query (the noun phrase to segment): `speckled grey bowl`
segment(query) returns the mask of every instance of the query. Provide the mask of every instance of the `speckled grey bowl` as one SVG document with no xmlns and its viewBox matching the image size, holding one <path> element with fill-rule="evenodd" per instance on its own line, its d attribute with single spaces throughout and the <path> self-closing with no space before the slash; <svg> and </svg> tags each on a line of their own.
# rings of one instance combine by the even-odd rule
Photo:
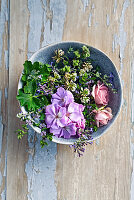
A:
<svg viewBox="0 0 134 200">
<path fill-rule="evenodd" d="M 108 128 L 112 125 L 116 118 L 119 113 L 121 105 L 122 99 L 122 92 L 121 85 L 120 81 L 119 76 L 114 65 L 110 59 L 102 52 L 97 49 L 94 48 L 89 46 L 90 51 L 91 55 L 91 59 L 93 59 L 94 60 L 93 65 L 94 67 L 98 65 L 99 67 L 100 65 L 102 74 L 108 74 L 111 72 L 112 72 L 115 78 L 114 79 L 114 83 L 116 90 L 117 88 L 117 93 L 115 94 L 111 93 L 110 96 L 109 106 L 110 106 L 112 110 L 113 116 L 112 120 L 109 121 L 107 125 L 100 127 L 97 131 L 92 134 L 93 140 L 97 139 L 98 138 L 104 134 Z M 59 43 L 46 46 L 34 53 L 30 59 L 33 62 L 38 61 L 44 63 L 50 63 L 56 49 L 62 49 L 65 51 L 70 47 L 74 48 L 75 49 L 79 49 L 85 44 L 78 42 L 63 42 Z M 71 139 L 58 138 L 54 136 L 53 137 L 53 142 L 64 144 L 71 144 L 75 142 L 76 140 L 77 139 L 69 138 Z M 41 131 L 40 129 L 32 126 L 32 127 L 36 132 L 40 133 Z M 18 86 L 18 88 L 19 90 L 22 86 L 21 80 L 20 80 Z M 22 112 L 25 113 L 26 113 L 24 107 L 21 107 Z"/>
</svg>

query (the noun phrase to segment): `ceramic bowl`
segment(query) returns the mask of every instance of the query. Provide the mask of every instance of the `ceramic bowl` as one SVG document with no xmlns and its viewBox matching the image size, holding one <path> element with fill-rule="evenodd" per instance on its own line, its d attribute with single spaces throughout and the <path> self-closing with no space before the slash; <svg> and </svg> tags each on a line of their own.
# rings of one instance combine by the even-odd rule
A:
<svg viewBox="0 0 134 200">
<path fill-rule="evenodd" d="M 110 96 L 109 106 L 110 106 L 112 110 L 113 116 L 112 120 L 109 121 L 107 125 L 100 127 L 97 131 L 92 134 L 93 140 L 97 139 L 98 138 L 104 134 L 113 123 L 117 117 L 119 113 L 121 105 L 122 99 L 122 94 L 121 83 L 116 68 L 112 62 L 104 53 L 97 49 L 87 45 L 89 47 L 91 55 L 91 59 L 93 59 L 93 66 L 96 67 L 97 65 L 100 66 L 102 75 L 103 74 L 108 74 L 111 72 L 113 73 L 114 77 L 114 83 L 116 90 L 117 88 L 117 93 L 115 94 L 111 93 Z M 60 42 L 62 43 L 53 44 L 42 48 L 33 54 L 31 58 L 29 60 L 32 62 L 38 61 L 44 63 L 51 63 L 52 60 L 50 59 L 53 57 L 55 50 L 60 49 L 64 50 L 65 51 L 70 47 L 72 47 L 74 49 L 79 49 L 85 44 L 78 42 Z M 70 138 L 71 139 L 58 138 L 54 136 L 53 137 L 53 142 L 64 144 L 72 144 L 78 139 Z M 40 133 L 41 131 L 39 128 L 31 126 L 37 133 Z M 22 88 L 21 77 L 18 85 L 18 89 Z M 21 107 L 22 112 L 25 113 L 26 113 L 24 107 Z"/>
</svg>

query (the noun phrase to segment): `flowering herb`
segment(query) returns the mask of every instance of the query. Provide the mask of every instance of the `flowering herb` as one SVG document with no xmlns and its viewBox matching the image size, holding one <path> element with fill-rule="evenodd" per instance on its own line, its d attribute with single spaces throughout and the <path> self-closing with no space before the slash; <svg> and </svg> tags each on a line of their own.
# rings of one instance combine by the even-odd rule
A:
<svg viewBox="0 0 134 200">
<path fill-rule="evenodd" d="M 31 63 L 31 61 L 25 61 L 24 66 L 24 70 L 21 77 L 22 87 L 18 92 L 17 98 L 19 101 L 21 106 L 23 106 L 27 112 L 26 114 L 22 113 L 22 112 L 17 115 L 27 125 L 23 125 L 23 130 L 19 129 L 17 131 L 19 140 L 28 132 L 27 124 L 33 126 L 40 128 L 42 139 L 40 143 L 43 148 L 47 143 L 46 139 L 51 140 L 53 136 L 60 137 L 67 139 L 72 138 L 77 138 L 77 140 L 71 147 L 81 156 L 85 149 L 84 146 L 92 142 L 92 136 L 93 132 L 96 132 L 99 127 L 107 124 L 112 117 L 112 110 L 108 107 L 109 99 L 109 90 L 116 92 L 113 82 L 114 77 L 112 73 L 108 75 L 106 74 L 102 75 L 99 66 L 95 67 L 92 65 L 92 61 L 90 57 L 90 51 L 87 46 L 83 46 L 80 50 L 71 48 L 71 47 L 65 52 L 61 49 L 56 50 L 54 55 L 53 55 L 51 64 L 44 64 L 39 62 Z"/>
</svg>

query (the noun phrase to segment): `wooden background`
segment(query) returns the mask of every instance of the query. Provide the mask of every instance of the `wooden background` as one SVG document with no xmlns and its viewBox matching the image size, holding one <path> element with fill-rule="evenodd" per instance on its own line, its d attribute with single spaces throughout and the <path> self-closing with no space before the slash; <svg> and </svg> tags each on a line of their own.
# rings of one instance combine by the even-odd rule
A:
<svg viewBox="0 0 134 200">
<path fill-rule="evenodd" d="M 3 200 L 134 200 L 134 172 L 133 168 L 134 162 L 134 0 L 0 0 L 0 199 Z M 105 52 L 112 60 L 116 66 L 121 78 L 123 90 L 123 104 L 122 109 L 118 118 L 114 124 L 104 136 L 86 148 L 85 156 L 78 158 L 68 146 L 49 143 L 48 147 L 44 149 L 40 149 L 40 136 L 31 130 L 29 132 L 29 136 L 19 142 L 14 131 L 21 125 L 15 115 L 19 112 L 19 106 L 16 100 L 17 85 L 19 77 L 23 68 L 24 61 L 40 48 L 48 44 L 61 41 L 75 41 L 84 42 Z"/>
</svg>

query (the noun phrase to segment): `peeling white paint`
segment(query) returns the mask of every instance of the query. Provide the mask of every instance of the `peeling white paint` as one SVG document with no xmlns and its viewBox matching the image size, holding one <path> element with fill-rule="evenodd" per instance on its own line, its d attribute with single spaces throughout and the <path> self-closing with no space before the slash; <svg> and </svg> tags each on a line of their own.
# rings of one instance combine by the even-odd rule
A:
<svg viewBox="0 0 134 200">
<path fill-rule="evenodd" d="M 1 4 L 0 15 L 0 67 L 1 65 L 2 52 L 3 46 L 3 36 L 5 27 L 5 23 L 8 19 L 8 12 L 7 5 L 7 1 L 3 0 L 1 0 Z"/>
<path fill-rule="evenodd" d="M 92 7 L 92 9 L 95 9 L 95 4 L 93 2 Z"/>
<path fill-rule="evenodd" d="M 41 137 L 39 134 L 35 134 L 32 129 L 30 129 L 29 134 L 28 143 L 29 141 L 29 147 L 32 151 L 33 149 L 34 154 L 29 154 L 29 158 L 27 164 L 26 163 L 26 168 L 25 170 L 27 175 L 28 181 L 28 196 L 27 194 L 28 200 L 35 199 L 53 200 L 57 199 L 57 193 L 55 184 L 54 179 L 55 172 L 56 168 L 56 162 L 55 157 L 57 153 L 57 146 L 55 143 L 51 142 L 49 142 L 47 147 L 44 147 L 44 149 L 41 149 L 40 144 Z M 37 137 L 35 143 L 35 137 Z"/>
<path fill-rule="evenodd" d="M 4 54 L 5 60 L 5 66 L 8 71 L 9 64 L 8 61 L 8 50 L 5 50 Z"/>
<path fill-rule="evenodd" d="M 120 53 L 119 51 L 120 61 L 120 69 L 119 73 L 121 78 L 122 76 L 123 68 L 123 62 L 125 49 L 127 40 L 126 36 L 126 32 L 125 32 L 124 28 L 125 14 L 126 10 L 128 7 L 130 3 L 129 0 L 125 0 L 123 4 L 122 13 L 121 12 L 120 22 L 119 31 L 119 35 L 118 37 L 115 33 L 114 36 L 113 42 L 112 45 L 112 49 L 114 53 L 115 49 L 118 45 L 119 43 L 119 47 Z M 122 77 L 121 79 L 122 82 Z"/>
<path fill-rule="evenodd" d="M 117 0 L 114 0 L 114 14 L 116 12 L 117 6 Z"/>
<path fill-rule="evenodd" d="M 2 190 L 4 191 L 1 193 L 1 200 L 6 200 L 6 190 Z"/>
<path fill-rule="evenodd" d="M 87 6 L 88 8 L 90 1 L 90 0 L 82 0 L 84 12 L 85 12 Z"/>
<path fill-rule="evenodd" d="M 89 14 L 88 27 L 91 27 L 92 13 Z"/>
<path fill-rule="evenodd" d="M 32 56 L 31 55 L 31 52 L 33 52 L 37 51 L 40 47 L 41 28 L 42 16 L 43 13 L 41 1 L 33 0 L 28 0 L 28 7 L 30 16 L 29 23 L 29 29 L 30 31 L 28 37 L 28 57 Z"/>
<path fill-rule="evenodd" d="M 28 161 L 26 164 L 25 171 L 27 175 L 28 183 L 28 195 L 27 193 L 28 200 L 34 199 L 53 200 L 57 199 L 57 194 L 55 182 L 56 161 L 57 148 L 57 144 L 52 142 L 48 142 L 48 147 L 41 149 L 40 145 L 41 135 L 37 134 L 30 128 L 28 138 L 28 146 L 29 146 L 28 150 L 29 156 Z M 52 1 L 42 0 L 39 1 L 35 0 L 28 0 L 28 6 L 30 18 L 29 19 L 29 24 L 28 47 L 28 59 L 31 55 L 31 52 L 35 52 L 41 47 L 45 46 L 49 44 L 57 42 L 62 41 L 63 31 L 66 14 L 66 0 L 50 0 Z"/>
<path fill-rule="evenodd" d="M 5 97 L 7 100 L 8 96 L 8 90 L 9 89 L 5 88 Z"/>
<path fill-rule="evenodd" d="M 120 68 L 121 66 L 120 71 L 120 75 L 122 78 L 123 67 L 124 51 L 125 51 L 126 43 L 126 33 L 124 29 L 124 25 L 125 15 L 126 10 L 128 7 L 130 3 L 129 0 L 125 0 L 123 4 L 122 14 L 121 15 L 120 20 L 119 33 L 119 37 L 120 53 Z"/>
<path fill-rule="evenodd" d="M 100 144 L 100 139 L 99 138 L 97 139 L 96 140 L 95 142 L 97 146 L 98 145 Z"/>
<path fill-rule="evenodd" d="M 52 30 L 50 27 L 50 20 L 47 20 L 47 16 L 48 15 L 44 14 L 44 39 L 42 43 L 42 46 L 45 46 L 52 43 L 59 42 L 62 40 L 63 31 L 65 18 L 66 16 L 66 0 L 60 0 L 54 1 L 56 0 L 51 0 L 50 3 L 50 10 L 51 10 L 53 14 L 52 23 Z M 46 0 L 43 0 L 44 5 L 46 5 Z"/>
<path fill-rule="evenodd" d="M 113 53 L 117 47 L 119 43 L 119 38 L 117 34 L 114 34 L 113 38 L 112 49 Z"/>
<path fill-rule="evenodd" d="M 110 24 L 110 19 L 108 13 L 106 16 L 106 25 L 109 26 Z"/>
</svg>

